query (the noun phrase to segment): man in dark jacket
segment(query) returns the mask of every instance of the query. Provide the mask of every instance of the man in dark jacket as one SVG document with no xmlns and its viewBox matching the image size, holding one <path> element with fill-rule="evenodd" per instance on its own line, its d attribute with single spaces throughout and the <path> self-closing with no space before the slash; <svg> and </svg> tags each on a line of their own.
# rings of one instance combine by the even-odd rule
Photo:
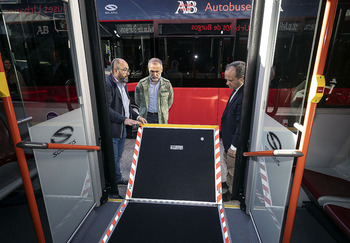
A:
<svg viewBox="0 0 350 243">
<path fill-rule="evenodd" d="M 223 188 L 228 185 L 228 190 L 223 196 L 223 201 L 228 201 L 231 199 L 232 195 L 233 180 L 235 165 L 236 149 L 237 151 L 239 132 L 239 126 L 240 122 L 242 105 L 243 93 L 243 89 L 245 70 L 245 63 L 241 61 L 236 61 L 227 65 L 225 70 L 225 74 L 226 84 L 229 88 L 233 90 L 228 101 L 225 109 L 222 116 L 221 122 L 221 126 L 222 140 L 224 148 L 224 159 L 227 166 L 227 176 L 226 183 L 223 183 Z"/>
<path fill-rule="evenodd" d="M 143 123 L 143 124 L 148 122 L 145 119 L 137 114 L 130 106 L 130 100 L 126 84 L 128 81 L 128 77 L 130 74 L 128 63 L 124 60 L 120 58 L 115 58 L 112 62 L 110 75 L 106 79 L 107 100 L 108 102 L 111 130 L 113 143 L 114 153 L 114 157 L 116 170 L 117 182 L 119 184 L 127 184 L 127 181 L 122 180 L 122 175 L 120 169 L 120 161 L 122 154 L 124 146 L 126 135 L 126 125 L 132 126 L 131 125 Z"/>
</svg>

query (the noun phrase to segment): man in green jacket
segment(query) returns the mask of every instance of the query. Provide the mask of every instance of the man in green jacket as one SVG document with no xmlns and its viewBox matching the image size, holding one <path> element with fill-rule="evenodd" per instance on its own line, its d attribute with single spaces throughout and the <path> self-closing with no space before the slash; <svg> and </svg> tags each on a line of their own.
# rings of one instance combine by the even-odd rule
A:
<svg viewBox="0 0 350 243">
<path fill-rule="evenodd" d="M 160 76 L 163 70 L 162 60 L 155 58 L 151 58 L 148 63 L 149 76 L 144 78 L 140 80 L 135 90 L 135 103 L 139 106 L 139 110 L 140 116 L 146 118 L 147 122 L 151 123 L 168 124 L 169 110 L 173 103 L 173 90 L 170 81 Z"/>
</svg>

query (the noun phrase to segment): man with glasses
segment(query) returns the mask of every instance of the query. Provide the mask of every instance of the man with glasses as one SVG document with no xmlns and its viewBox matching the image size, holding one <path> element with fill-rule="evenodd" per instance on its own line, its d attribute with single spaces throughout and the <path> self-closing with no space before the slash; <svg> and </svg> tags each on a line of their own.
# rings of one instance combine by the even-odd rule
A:
<svg viewBox="0 0 350 243">
<path fill-rule="evenodd" d="M 169 110 L 172 105 L 173 101 L 173 90 L 170 81 L 162 77 L 161 76 L 163 69 L 162 61 L 157 58 L 151 58 L 148 63 L 149 76 L 144 78 L 139 81 L 135 90 L 135 102 L 139 107 L 140 115 L 146 118 L 149 123 L 168 124 Z"/>
<path fill-rule="evenodd" d="M 130 74 L 128 63 L 124 60 L 120 58 L 117 58 L 112 61 L 111 68 L 111 73 L 106 79 L 107 100 L 108 102 L 111 131 L 113 143 L 115 165 L 116 169 L 117 183 L 126 185 L 127 181 L 122 179 L 122 175 L 120 169 L 120 160 L 122 156 L 126 135 L 126 125 L 132 126 L 133 125 L 142 123 L 144 124 L 148 122 L 145 119 L 137 114 L 130 106 L 130 100 L 126 84 L 128 81 L 128 77 Z"/>
</svg>

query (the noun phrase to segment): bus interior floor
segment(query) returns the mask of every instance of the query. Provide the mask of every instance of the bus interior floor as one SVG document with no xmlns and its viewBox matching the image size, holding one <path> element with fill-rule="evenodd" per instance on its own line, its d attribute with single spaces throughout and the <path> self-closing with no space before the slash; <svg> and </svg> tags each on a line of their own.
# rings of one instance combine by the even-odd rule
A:
<svg viewBox="0 0 350 243">
<path fill-rule="evenodd" d="M 71 242 L 73 243 L 88 242 L 97 242 L 100 240 L 109 224 L 117 212 L 122 200 L 120 199 L 113 199 L 98 208 L 95 208 L 74 237 Z M 332 238 L 328 233 L 313 217 L 305 208 L 297 208 L 292 237 L 290 243 L 312 243 L 316 242 L 321 243 L 336 243 L 337 241 Z M 224 208 L 226 217 L 226 221 L 231 240 L 231 242 L 242 243 L 250 242 L 251 243 L 258 243 L 259 241 L 257 234 L 256 234 L 252 220 L 245 212 L 239 209 L 239 207 L 233 207 L 226 204 Z"/>
<path fill-rule="evenodd" d="M 27 203 L 0 206 L 0 242 L 24 242 L 33 243 L 37 242 L 33 225 L 30 214 L 29 208 Z M 71 241 L 72 243 L 89 242 L 98 242 L 103 234 L 107 226 L 117 210 L 122 200 L 114 200 L 109 201 L 97 208 L 94 208 L 91 213 Z M 305 208 L 297 208 L 291 243 L 312 243 L 316 242 L 321 243 L 333 243 L 337 242 L 328 233 L 314 218 Z M 259 242 L 256 235 L 253 225 L 249 216 L 237 207 L 225 205 L 226 218 L 232 242 L 243 243 L 248 242 L 255 243 Z M 51 242 L 48 222 L 46 217 L 42 217 L 42 212 L 45 212 L 44 201 L 39 197 L 37 199 L 39 210 L 41 216 L 46 242 Z"/>
<path fill-rule="evenodd" d="M 24 189 L 21 187 L 8 197 L 0 201 L 0 242 L 37 242 L 29 208 L 24 195 Z M 122 200 L 111 199 L 106 203 L 93 209 L 91 213 L 73 238 L 71 242 L 98 242 L 103 234 L 107 226 L 119 207 Z M 301 242 L 306 243 L 321 242 L 330 243 L 337 242 L 304 207 L 297 209 L 291 241 L 293 243 Z M 244 211 L 240 210 L 238 201 L 232 201 L 224 204 L 224 208 L 226 216 L 226 220 L 229 230 L 232 242 L 253 242 L 251 243 L 259 242 L 251 218 Z M 40 185 L 35 178 L 34 184 L 38 206 L 45 236 L 47 242 L 52 242 L 49 226 L 45 210 L 44 200 L 41 194 Z M 124 179 L 128 179 L 135 143 L 135 139 L 127 139 L 121 163 L 121 167 Z M 126 186 L 120 184 L 119 188 L 120 194 L 125 198 Z M 227 168 L 222 168 L 223 171 Z"/>
</svg>

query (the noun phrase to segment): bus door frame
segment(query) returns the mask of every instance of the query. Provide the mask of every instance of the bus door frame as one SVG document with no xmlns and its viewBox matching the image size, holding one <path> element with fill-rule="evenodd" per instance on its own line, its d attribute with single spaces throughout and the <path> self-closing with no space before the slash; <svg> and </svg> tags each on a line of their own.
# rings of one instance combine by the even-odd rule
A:
<svg viewBox="0 0 350 243">
<path fill-rule="evenodd" d="M 100 45 L 93 46 L 95 40 L 99 40 L 99 34 L 93 32 L 97 30 L 97 19 L 96 10 L 94 6 L 95 1 L 91 0 L 81 0 L 77 1 L 64 1 L 68 25 L 69 42 L 74 66 L 74 73 L 79 82 L 75 82 L 79 91 L 78 101 L 81 105 L 82 112 L 79 117 L 81 116 L 84 127 L 79 135 L 84 137 L 86 143 L 94 145 L 99 143 L 98 139 L 99 135 L 97 111 L 96 106 L 95 88 L 94 83 L 100 83 L 104 88 L 104 77 L 102 65 L 102 58 L 100 50 Z M 86 159 L 87 171 L 83 187 L 82 196 L 76 196 L 79 200 L 80 197 L 89 199 L 81 199 L 88 201 L 88 205 L 83 207 L 78 205 L 69 212 L 70 218 L 73 214 L 73 211 L 78 211 L 78 208 L 82 212 L 77 220 L 68 224 L 66 219 L 65 225 L 62 223 L 58 226 L 64 226 L 62 231 L 64 234 L 59 234 L 57 228 L 55 229 L 57 238 L 54 238 L 53 230 L 50 224 L 51 235 L 54 242 L 59 241 L 64 239 L 69 242 L 78 230 L 93 208 L 101 204 L 102 188 L 104 181 L 101 177 L 102 165 L 102 159 L 101 154 L 95 151 L 91 151 L 86 154 L 82 160 Z M 25 163 L 23 148 L 66 150 L 72 149 L 93 150 L 99 150 L 99 146 L 86 146 L 63 144 L 59 143 L 53 144 L 48 144 L 44 141 L 20 142 L 18 129 L 12 129 L 11 133 L 17 137 L 14 141 L 16 145 L 16 150 L 23 155 L 18 159 L 20 163 Z M 39 243 L 40 242 L 45 242 L 40 220 L 38 220 L 38 212 L 32 190 L 25 190 L 30 200 L 30 207 Z M 113 153 L 111 153 L 110 162 L 114 167 L 110 170 L 114 177 L 115 182 L 115 171 L 114 166 Z M 101 98 L 105 110 L 100 112 L 105 115 L 107 110 L 105 99 Z M 52 173 L 44 175 L 48 178 L 56 176 L 57 170 Z M 25 180 L 25 187 L 31 187 L 30 178 Z M 7 116 L 14 118 L 14 112 L 10 110 L 11 116 Z M 95 21 L 96 26 L 91 27 L 91 22 Z M 68 112 L 62 115 L 66 118 L 69 116 Z M 56 197 L 66 197 L 57 193 Z M 45 203 L 48 217 L 49 215 L 46 202 Z M 44 183 L 41 179 L 41 185 L 43 189 Z M 117 193 L 119 191 L 114 182 Z M 39 158 L 35 156 L 36 163 Z M 15 119 L 11 122 L 15 124 Z M 67 199 L 69 196 L 76 197 L 68 194 Z M 44 189 L 42 194 L 45 196 Z M 39 169 L 39 178 L 41 177 Z M 99 74 L 99 78 L 95 77 Z M 74 164 L 75 161 L 70 161 Z M 91 10 L 93 14 L 89 13 Z"/>
<path fill-rule="evenodd" d="M 259 151 L 272 149 L 267 144 L 266 136 L 271 132 L 278 135 L 283 149 L 292 149 L 286 152 L 287 156 L 292 155 L 300 155 L 299 151 L 294 151 L 297 142 L 296 135 L 280 124 L 269 117 L 265 112 L 267 102 L 271 67 L 273 66 L 275 48 L 277 36 L 281 5 L 281 1 L 255 1 L 252 13 L 248 45 L 248 53 L 245 83 L 245 96 L 243 103 L 242 119 L 241 130 L 242 135 L 240 139 L 241 144 L 250 142 L 248 147 L 241 146 L 237 148 L 237 153 L 242 154 L 247 151 Z M 285 158 L 280 160 L 264 159 L 265 157 L 260 154 L 255 156 L 247 158 L 245 162 L 242 157 L 237 156 L 233 192 L 234 196 L 239 198 L 241 202 L 241 208 L 246 210 L 252 219 L 260 241 L 279 242 L 282 233 L 283 217 L 283 207 L 277 206 L 286 204 L 292 166 L 294 158 Z M 271 185 L 272 188 L 266 187 L 259 175 L 264 174 L 261 170 L 266 166 L 266 168 L 273 167 L 273 170 L 279 170 L 285 175 L 284 182 L 279 185 Z M 280 191 L 286 190 L 283 194 L 279 195 L 278 202 L 275 206 L 271 202 L 271 196 L 264 193 L 270 189 Z M 280 173 L 273 173 L 268 175 L 270 176 L 270 182 L 281 180 Z M 258 191 L 256 185 L 267 189 L 260 192 L 261 188 Z M 244 194 L 238 190 L 240 185 L 244 189 Z M 280 148 L 277 146 L 271 150 L 279 150 Z M 274 151 L 270 151 L 269 154 L 275 156 Z M 244 173 L 245 173 L 244 183 L 242 178 Z M 248 168 L 244 168 L 246 163 Z M 260 223 L 265 220 L 264 224 Z"/>
<path fill-rule="evenodd" d="M 298 157 L 294 174 L 293 182 L 291 190 L 287 215 L 285 220 L 283 220 L 283 213 L 281 218 L 280 216 L 281 221 L 271 213 L 271 217 L 274 218 L 275 224 L 279 223 L 280 234 L 276 242 L 281 242 L 286 243 L 290 242 L 297 205 L 306 158 L 317 104 L 321 99 L 324 92 L 325 82 L 323 74 L 333 27 L 334 20 L 338 3 L 338 0 L 327 0 L 326 7 L 324 12 L 322 24 L 313 73 L 313 77 L 309 91 L 305 116 L 303 125 L 296 124 L 296 128 L 300 131 L 301 137 L 298 150 L 291 151 L 282 157 Z M 254 223 L 254 218 L 252 214 L 252 208 L 254 197 L 254 183 L 257 179 L 257 162 L 262 157 L 269 156 L 275 159 L 278 155 L 278 151 L 259 151 L 260 142 L 261 138 L 256 139 L 259 129 L 253 125 L 253 132 L 251 133 L 252 143 L 250 147 L 250 151 L 254 150 L 258 152 L 250 152 L 243 154 L 246 156 L 251 156 L 248 172 L 246 183 L 247 199 L 247 209 L 251 216 Z M 263 90 L 255 93 L 262 95 L 256 99 L 254 115 L 259 114 L 258 120 L 263 119 L 265 108 L 267 93 L 266 93 L 268 82 L 259 82 L 257 90 Z M 260 59 L 267 62 L 264 70 L 264 63 L 260 63 L 262 71 L 259 74 L 266 78 L 270 74 L 267 74 L 272 63 L 268 63 L 268 58 L 273 56 L 274 49 L 270 55 L 265 55 L 266 59 Z M 266 202 L 266 198 L 269 199 L 267 194 L 265 194 L 259 199 Z M 260 238 L 262 232 L 259 233 L 259 227 L 255 224 Z M 264 15 L 269 8 L 265 5 Z M 274 18 L 278 21 L 274 24 L 278 24 L 279 18 Z M 286 200 L 285 208 L 288 206 Z M 261 35 L 263 40 L 264 32 Z M 277 34 L 271 38 L 276 38 Z M 262 174 L 260 166 L 260 174 Z M 262 44 L 260 48 L 264 46 Z M 256 161 L 253 160 L 255 157 Z M 266 81 L 267 79 L 262 79 Z"/>
</svg>

